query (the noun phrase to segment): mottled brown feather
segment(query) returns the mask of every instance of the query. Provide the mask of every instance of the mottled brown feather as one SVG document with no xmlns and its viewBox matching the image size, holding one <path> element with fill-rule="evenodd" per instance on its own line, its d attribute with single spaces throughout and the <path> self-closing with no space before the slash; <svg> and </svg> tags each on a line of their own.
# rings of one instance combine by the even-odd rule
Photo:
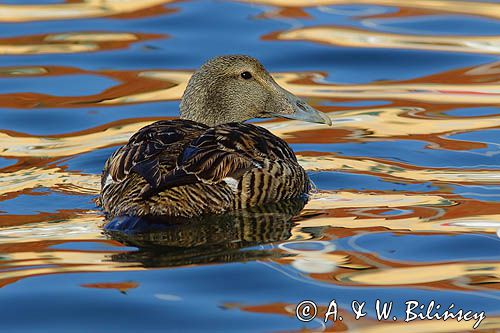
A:
<svg viewBox="0 0 500 333">
<path fill-rule="evenodd" d="M 127 145 L 123 146 L 112 155 L 106 164 L 103 175 L 103 183 L 106 179 L 104 174 L 109 174 L 115 182 L 121 182 L 130 172 L 134 171 L 144 177 L 152 187 L 156 187 L 160 184 L 162 172 L 169 171 L 175 166 L 177 156 L 184 148 L 184 146 L 209 127 L 189 120 L 173 120 L 171 121 L 159 121 L 143 128 L 131 137 Z"/>
<path fill-rule="evenodd" d="M 295 156 L 287 144 L 265 129 L 250 124 L 232 123 L 210 127 L 186 120 L 159 121 L 143 128 L 130 139 L 129 143 L 118 150 L 107 161 L 102 177 L 102 204 L 108 215 L 137 215 L 160 214 L 187 216 L 224 211 L 228 209 L 242 208 L 286 198 L 295 197 L 307 191 L 309 183 L 302 168 L 298 164 Z M 239 186 L 236 192 L 227 185 L 225 178 L 231 178 L 237 181 Z M 281 185 L 282 181 L 294 187 L 286 188 Z M 109 176 L 113 179 L 105 183 Z M 158 204 L 168 206 L 158 208 Z M 282 179 L 273 180 L 274 176 Z"/>
</svg>

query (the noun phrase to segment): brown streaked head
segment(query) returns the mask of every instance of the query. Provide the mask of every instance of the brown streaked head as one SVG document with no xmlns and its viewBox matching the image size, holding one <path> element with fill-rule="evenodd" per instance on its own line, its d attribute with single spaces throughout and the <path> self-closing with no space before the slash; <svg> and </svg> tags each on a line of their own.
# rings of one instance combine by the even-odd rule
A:
<svg viewBox="0 0 500 333">
<path fill-rule="evenodd" d="M 278 85 L 260 62 L 253 58 L 245 55 L 227 55 L 213 58 L 202 65 L 200 69 L 194 73 L 190 79 L 181 101 L 180 110 L 182 119 L 187 119 L 199 122 L 211 126 L 232 122 L 242 122 L 249 119 L 258 118 L 281 117 L 331 125 L 330 117 L 308 105 L 305 101 L 289 92 Z"/>
</svg>

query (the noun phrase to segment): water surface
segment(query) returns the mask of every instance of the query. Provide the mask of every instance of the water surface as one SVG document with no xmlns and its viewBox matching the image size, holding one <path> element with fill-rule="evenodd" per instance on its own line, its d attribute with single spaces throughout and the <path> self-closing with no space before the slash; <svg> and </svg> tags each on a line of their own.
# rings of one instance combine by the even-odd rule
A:
<svg viewBox="0 0 500 333">
<path fill-rule="evenodd" d="M 427 302 L 487 313 L 478 330 L 500 330 L 500 141 L 500 5 L 497 1 L 293 0 L 192 1 L 152 0 L 138 1 L 3 1 L 0 5 L 0 300 L 0 321 L 5 332 L 71 332 L 224 331 L 281 332 L 320 331 L 385 332 L 389 331 L 470 332 L 474 321 L 404 321 L 406 300 Z M 104 218 L 93 202 L 99 191 L 99 175 L 106 158 L 140 128 L 156 120 L 177 117 L 180 97 L 192 72 L 209 57 L 242 52 L 260 58 L 279 83 L 331 117 L 334 127 L 283 120 L 258 122 L 289 142 L 319 189 L 306 205 L 298 201 L 176 226 L 151 225 L 139 220 L 115 222 L 114 229 L 103 232 Z M 304 323 L 295 318 L 295 306 L 304 299 L 316 301 L 321 311 L 335 298 L 344 321 L 324 323 L 319 319 Z M 393 314 L 398 320 L 377 321 L 373 305 L 377 299 L 394 302 Z M 352 300 L 367 301 L 368 316 L 355 321 L 351 309 Z M 122 232 L 129 225 L 136 231 Z"/>
</svg>

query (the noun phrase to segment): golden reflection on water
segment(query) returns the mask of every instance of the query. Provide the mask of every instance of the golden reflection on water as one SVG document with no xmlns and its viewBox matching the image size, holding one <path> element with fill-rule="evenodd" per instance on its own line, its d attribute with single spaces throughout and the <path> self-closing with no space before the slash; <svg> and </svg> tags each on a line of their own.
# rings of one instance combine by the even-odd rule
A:
<svg viewBox="0 0 500 333">
<path fill-rule="evenodd" d="M 0 251 L 3 259 L 0 264 L 0 286 L 14 282 L 26 277 L 60 273 L 95 271 L 129 270 L 125 268 L 119 268 L 123 265 L 109 261 L 109 256 L 119 250 L 119 243 L 105 239 L 101 232 L 102 219 L 100 214 L 93 212 L 79 214 L 70 219 L 66 218 L 60 221 L 50 221 L 47 217 L 38 222 L 20 227 L 3 227 L 0 231 Z M 74 251 L 51 249 L 52 246 L 69 242 L 86 242 L 84 241 L 101 242 L 117 248 L 115 251 Z M 12 270 L 17 267 L 24 269 Z"/>
<path fill-rule="evenodd" d="M 131 14 L 132 15 L 136 12 L 152 9 L 152 13 L 157 15 L 166 11 L 162 6 L 175 1 L 173 0 L 150 0 L 132 1 L 110 0 L 81 0 L 64 3 L 31 5 L 24 4 L 20 5 L 8 4 L 0 4 L 0 22 L 22 22 L 44 20 L 57 20 L 78 19 Z"/>
<path fill-rule="evenodd" d="M 347 273 L 337 276 L 338 280 L 349 284 L 382 285 L 412 285 L 423 284 L 443 280 L 450 280 L 469 277 L 480 276 L 489 276 L 488 282 L 492 283 L 496 283 L 500 282 L 500 263 L 467 263 L 465 264 L 449 264 L 429 265 L 422 265 L 415 267 L 392 268 L 374 271 Z"/>
<path fill-rule="evenodd" d="M 406 181 L 416 180 L 424 182 L 429 181 L 446 183 L 477 184 L 500 184 L 500 175 L 497 170 L 477 170 L 457 169 L 447 168 L 446 170 L 440 169 L 424 168 L 420 169 L 388 164 L 373 160 L 367 159 L 358 160 L 331 156 L 326 155 L 313 157 L 309 156 L 302 156 L 298 155 L 299 161 L 306 170 L 313 171 L 335 171 L 358 172 L 368 174 L 385 175 L 383 176 L 397 180 L 408 180 Z"/>
<path fill-rule="evenodd" d="M 266 36 L 266 39 L 310 41 L 332 45 L 347 47 L 382 48 L 395 48 L 421 50 L 460 52 L 492 54 L 500 54 L 500 36 L 486 36 L 482 37 L 470 36 L 429 36 L 407 35 L 376 32 L 364 30 L 331 26 L 323 27 L 309 27 L 290 30 Z"/>
<path fill-rule="evenodd" d="M 101 51 L 129 47 L 131 43 L 157 38 L 166 37 L 158 34 L 142 34 L 122 33 L 100 32 L 74 32 L 70 33 L 39 35 L 0 39 L 0 55 L 19 55 L 42 54 L 58 54 L 88 52 Z"/>
<path fill-rule="evenodd" d="M 49 188 L 58 191 L 64 191 L 65 193 L 86 194 L 98 194 L 100 189 L 100 179 L 98 175 L 82 174 L 74 172 L 67 172 L 60 168 L 52 168 L 48 167 L 40 168 L 32 167 L 16 171 L 0 173 L 0 195 L 6 195 L 10 193 L 21 192 L 28 189 L 33 189 L 41 187 Z"/>
</svg>

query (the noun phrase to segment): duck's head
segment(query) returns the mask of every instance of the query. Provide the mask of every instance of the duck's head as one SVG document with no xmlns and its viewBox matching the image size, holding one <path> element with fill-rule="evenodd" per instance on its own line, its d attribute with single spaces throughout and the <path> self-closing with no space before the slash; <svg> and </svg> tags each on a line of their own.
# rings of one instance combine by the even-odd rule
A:
<svg viewBox="0 0 500 333">
<path fill-rule="evenodd" d="M 254 118 L 281 117 L 331 125 L 330 117 L 308 105 L 305 101 L 289 92 L 278 85 L 260 62 L 251 57 L 243 55 L 228 55 L 214 58 L 203 64 L 201 68 L 193 74 L 183 95 L 180 107 L 181 118 L 196 121 L 211 126 L 232 122 L 240 122 Z"/>
</svg>

